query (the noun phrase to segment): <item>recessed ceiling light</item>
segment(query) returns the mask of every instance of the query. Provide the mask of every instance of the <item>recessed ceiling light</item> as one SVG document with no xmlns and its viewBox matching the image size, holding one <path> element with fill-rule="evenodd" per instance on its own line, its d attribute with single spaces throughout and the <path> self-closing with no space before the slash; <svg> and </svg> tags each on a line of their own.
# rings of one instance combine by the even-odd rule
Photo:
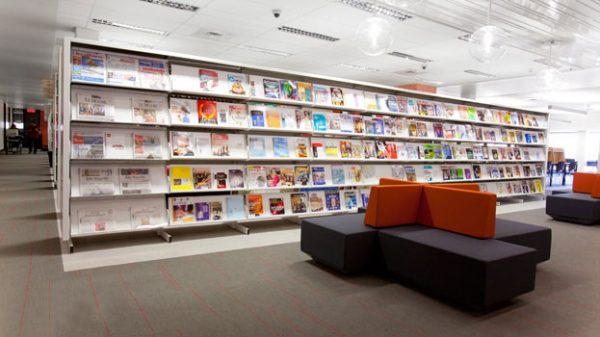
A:
<svg viewBox="0 0 600 337">
<path fill-rule="evenodd" d="M 378 69 L 365 66 L 355 65 L 353 64 L 341 63 L 336 66 L 346 68 L 364 71 L 369 72 L 379 72 L 380 70 Z"/>
<path fill-rule="evenodd" d="M 410 18 L 412 17 L 402 12 L 388 7 L 382 6 L 372 2 L 367 1 L 353 0 L 339 0 L 343 3 L 357 9 L 372 13 L 386 16 L 403 21 Z"/>
<path fill-rule="evenodd" d="M 154 46 L 147 44 L 132 42 L 131 42 L 120 40 L 102 38 L 101 37 L 100 42 L 101 42 L 114 44 L 128 46 L 132 46 L 140 48 L 148 49 L 152 49 L 155 47 Z"/>
<path fill-rule="evenodd" d="M 568 107 L 565 107 L 553 105 L 548 105 L 548 111 L 552 113 L 559 113 L 572 114 L 587 115 L 589 111 L 584 110 L 576 109 Z"/>
<path fill-rule="evenodd" d="M 167 32 L 161 31 L 143 27 L 132 25 L 121 23 L 111 21 L 102 19 L 93 18 L 91 23 L 93 23 L 115 27 L 133 30 L 143 32 L 160 35 L 164 36 L 168 36 L 170 34 Z"/>
<path fill-rule="evenodd" d="M 283 56 L 287 57 L 292 55 L 293 54 L 287 52 L 269 49 L 254 46 L 244 45 L 239 45 L 238 48 L 268 54 L 274 55 Z"/>
<path fill-rule="evenodd" d="M 433 60 L 419 57 L 412 55 L 399 52 L 395 51 L 388 53 L 388 55 L 393 56 L 394 56 L 410 60 L 422 63 L 428 63 L 433 62 Z"/>
<path fill-rule="evenodd" d="M 199 8 L 198 6 L 195 6 L 178 2 L 166 0 L 140 0 L 140 1 L 153 4 L 160 5 L 171 8 L 176 9 L 188 11 L 192 12 L 196 12 Z"/>
<path fill-rule="evenodd" d="M 464 70 L 465 73 L 468 73 L 474 75 L 481 76 L 489 78 L 494 78 L 497 76 L 495 75 L 479 71 L 478 70 L 468 69 L 469 70 Z"/>
<path fill-rule="evenodd" d="M 471 41 L 472 34 L 464 34 L 466 35 L 462 35 L 457 38 L 462 41 L 469 42 Z"/>
<path fill-rule="evenodd" d="M 340 39 L 335 37 L 334 37 L 314 32 L 307 31 L 296 28 L 285 26 L 280 26 L 277 30 L 284 32 L 303 36 L 318 39 L 327 41 L 332 42 L 338 41 Z"/>
</svg>

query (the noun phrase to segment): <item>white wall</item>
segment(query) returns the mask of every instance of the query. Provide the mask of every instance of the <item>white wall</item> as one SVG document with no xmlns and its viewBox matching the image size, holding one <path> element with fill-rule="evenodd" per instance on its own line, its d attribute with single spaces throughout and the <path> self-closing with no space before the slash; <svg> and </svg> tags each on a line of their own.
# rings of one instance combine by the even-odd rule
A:
<svg viewBox="0 0 600 337">
<path fill-rule="evenodd" d="M 5 145 L 4 142 L 5 131 L 4 130 L 5 126 L 4 113 L 4 102 L 0 100 L 0 150 L 4 150 Z"/>
</svg>

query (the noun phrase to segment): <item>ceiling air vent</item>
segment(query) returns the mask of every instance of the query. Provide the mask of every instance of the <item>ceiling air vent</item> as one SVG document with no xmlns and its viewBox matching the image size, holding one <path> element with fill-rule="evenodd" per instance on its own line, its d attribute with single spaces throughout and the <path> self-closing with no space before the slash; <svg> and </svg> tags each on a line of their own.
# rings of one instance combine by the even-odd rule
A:
<svg viewBox="0 0 600 337">
<path fill-rule="evenodd" d="M 494 78 L 497 76 L 495 75 L 479 71 L 478 70 L 468 69 L 469 70 L 464 70 L 465 73 L 468 73 L 473 75 L 485 77 L 490 78 Z"/>
<path fill-rule="evenodd" d="M 197 6 L 195 6 L 178 2 L 166 0 L 139 0 L 147 3 L 159 5 L 171 8 L 176 9 L 193 12 L 195 12 L 200 8 Z"/>
<path fill-rule="evenodd" d="M 91 21 L 92 23 L 110 26 L 114 27 L 121 28 L 138 31 L 148 33 L 166 36 L 170 34 L 167 32 L 152 29 L 138 26 L 121 23 L 115 22 L 109 20 L 94 18 Z"/>
<path fill-rule="evenodd" d="M 348 5 L 357 9 L 372 13 L 390 17 L 402 21 L 411 18 L 411 16 L 393 8 L 380 5 L 373 2 L 357 0 L 339 0 L 344 4 Z"/>
<path fill-rule="evenodd" d="M 406 59 L 411 60 L 416 62 L 425 63 L 433 62 L 433 60 L 419 57 L 413 55 L 402 53 L 400 52 L 395 51 L 388 53 L 388 55 L 393 56 L 394 56 Z"/>
<path fill-rule="evenodd" d="M 406 70 L 402 70 L 394 72 L 395 74 L 403 76 L 416 76 L 426 74 L 426 70 L 418 69 L 419 70 L 413 69 L 408 69 Z"/>
<path fill-rule="evenodd" d="M 296 28 L 285 26 L 281 26 L 277 28 L 280 31 L 293 34 L 299 35 L 316 39 L 325 40 L 325 41 L 334 42 L 339 40 L 339 38 L 334 37 L 314 32 L 307 31 Z"/>
</svg>

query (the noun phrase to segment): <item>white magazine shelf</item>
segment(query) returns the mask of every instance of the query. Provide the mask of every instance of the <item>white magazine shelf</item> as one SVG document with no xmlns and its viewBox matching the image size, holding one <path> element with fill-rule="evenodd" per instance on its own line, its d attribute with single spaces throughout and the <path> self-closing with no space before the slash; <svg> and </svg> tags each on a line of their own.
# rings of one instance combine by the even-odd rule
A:
<svg viewBox="0 0 600 337">
<path fill-rule="evenodd" d="M 259 67 L 153 50 L 129 49 L 77 39 L 66 39 L 63 47 L 60 97 L 63 114 L 59 117 L 59 192 L 62 210 L 61 237 L 65 240 L 76 237 L 305 217 L 353 212 L 367 205 L 370 189 L 383 176 L 435 184 L 473 182 L 501 198 L 544 195 L 548 118 L 546 113 L 487 104 L 463 99 L 410 91 L 374 84 Z"/>
</svg>

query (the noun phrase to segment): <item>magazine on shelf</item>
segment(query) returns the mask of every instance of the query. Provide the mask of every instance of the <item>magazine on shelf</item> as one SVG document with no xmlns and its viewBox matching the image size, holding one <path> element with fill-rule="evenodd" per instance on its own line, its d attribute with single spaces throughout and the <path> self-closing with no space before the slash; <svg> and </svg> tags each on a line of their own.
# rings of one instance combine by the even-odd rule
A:
<svg viewBox="0 0 600 337">
<path fill-rule="evenodd" d="M 176 225 L 179 224 L 183 224 L 192 223 L 196 222 L 196 215 L 194 202 L 192 198 L 188 197 L 181 197 L 177 198 L 171 198 L 171 210 L 172 224 Z"/>
<path fill-rule="evenodd" d="M 297 109 L 295 110 L 296 116 L 296 124 L 300 130 L 313 130 L 313 121 L 311 113 L 311 111 L 306 109 L 307 110 L 301 109 Z"/>
<path fill-rule="evenodd" d="M 323 85 L 317 84 L 313 84 L 313 88 L 314 102 L 316 104 L 326 105 L 330 105 L 332 104 L 331 99 L 330 87 Z"/>
<path fill-rule="evenodd" d="M 203 167 L 192 167 L 192 184 L 193 190 L 211 190 L 213 187 L 212 182 L 212 172 L 210 167 L 205 166 Z"/>
<path fill-rule="evenodd" d="M 105 157 L 105 135 L 102 133 L 91 133 L 87 134 L 82 132 L 74 131 L 72 135 L 72 159 L 101 159 Z"/>
<path fill-rule="evenodd" d="M 109 95 L 91 94 L 80 94 L 77 95 L 77 118 L 83 120 L 88 120 L 111 121 L 114 119 L 115 105 L 113 97 Z"/>
<path fill-rule="evenodd" d="M 247 176 L 248 188 L 254 188 L 258 189 L 267 187 L 266 170 L 265 166 L 259 165 L 247 165 Z"/>
<path fill-rule="evenodd" d="M 161 145 L 160 136 L 156 135 L 140 134 L 133 132 L 134 154 L 134 159 L 162 159 L 162 149 Z"/>
<path fill-rule="evenodd" d="M 325 154 L 325 157 L 328 158 L 335 159 L 340 158 L 339 144 L 339 140 L 335 139 L 325 139 L 324 142 L 325 146 L 324 150 Z"/>
<path fill-rule="evenodd" d="M 296 158 L 310 158 L 309 152 L 310 150 L 309 138 L 299 137 L 298 137 L 296 138 L 295 139 L 295 154 Z"/>
<path fill-rule="evenodd" d="M 265 126 L 265 110 L 264 106 L 254 105 L 250 108 L 251 127 L 255 127 L 260 128 L 264 128 Z"/>
<path fill-rule="evenodd" d="M 345 190 L 340 192 L 344 193 L 343 194 L 343 206 L 345 210 L 352 210 L 357 208 L 358 206 L 358 202 L 357 191 L 353 190 Z"/>
<path fill-rule="evenodd" d="M 233 169 L 229 169 L 228 181 L 228 185 L 230 189 L 241 189 L 245 188 L 245 179 L 244 170 L 241 168 L 237 168 Z"/>
<path fill-rule="evenodd" d="M 133 146 L 131 134 L 123 132 L 124 133 L 114 133 L 111 131 L 105 132 L 105 139 L 106 143 L 105 147 L 106 153 L 106 158 L 115 159 L 128 159 L 132 158 L 132 148 Z"/>
<path fill-rule="evenodd" d="M 265 167 L 266 179 L 266 187 L 272 188 L 276 187 L 280 187 L 284 185 L 283 183 L 282 172 L 281 167 L 277 166 L 267 166 Z"/>
<path fill-rule="evenodd" d="M 138 71 L 139 75 L 140 85 L 143 88 L 162 90 L 168 90 L 167 84 L 168 80 L 167 69 L 167 65 L 166 61 L 162 60 L 150 59 L 138 59 Z"/>
<path fill-rule="evenodd" d="M 196 134 L 191 132 L 171 131 L 171 137 L 172 157 L 192 157 L 197 156 L 196 143 Z M 209 137 L 211 135 L 207 133 L 205 135 Z"/>
<path fill-rule="evenodd" d="M 264 207 L 263 196 L 262 194 L 248 194 L 247 197 L 248 215 L 256 217 L 261 216 L 265 213 Z"/>
<path fill-rule="evenodd" d="M 246 95 L 247 78 L 245 74 L 237 73 L 226 73 L 227 83 L 227 93 L 237 95 Z"/>
<path fill-rule="evenodd" d="M 332 183 L 334 185 L 344 185 L 346 184 L 345 173 L 345 169 L 343 165 L 331 165 L 331 169 Z"/>
<path fill-rule="evenodd" d="M 266 137 L 264 136 L 249 135 L 248 138 L 249 158 L 263 158 L 267 156 L 266 145 Z"/>
<path fill-rule="evenodd" d="M 298 100 L 298 90 L 296 81 L 283 79 L 281 80 L 280 81 L 280 89 L 281 99 L 290 100 Z"/>
<path fill-rule="evenodd" d="M 279 129 L 282 127 L 281 114 L 277 107 L 270 106 L 266 106 L 266 123 L 268 128 L 274 128 Z"/>
<path fill-rule="evenodd" d="M 112 195 L 116 193 L 115 182 L 116 184 L 116 174 L 112 168 L 79 168 L 79 194 L 82 196 L 93 196 Z"/>
<path fill-rule="evenodd" d="M 328 131 L 328 119 L 327 117 L 328 113 L 324 111 L 313 111 L 312 116 L 313 117 L 313 121 L 314 131 L 324 132 Z"/>
<path fill-rule="evenodd" d="M 282 196 L 278 195 L 276 196 L 270 196 L 268 197 L 268 201 L 270 213 L 272 215 L 285 215 L 286 206 L 285 205 L 284 199 Z"/>
<path fill-rule="evenodd" d="M 299 101 L 306 102 L 313 102 L 313 87 L 312 83 L 298 81 L 297 84 L 297 96 Z"/>
<path fill-rule="evenodd" d="M 339 142 L 339 146 L 341 158 L 352 158 L 352 142 L 349 140 L 340 140 Z"/>
<path fill-rule="evenodd" d="M 229 145 L 230 147 L 229 140 L 229 135 L 220 133 L 211 133 L 211 141 L 212 155 L 219 157 L 226 157 L 231 156 L 230 150 Z"/>
<path fill-rule="evenodd" d="M 219 124 L 219 113 L 217 109 L 217 102 L 210 100 L 197 100 L 198 122 L 199 124 L 210 125 L 215 125 Z M 225 122 L 221 124 L 227 124 L 226 120 Z"/>
<path fill-rule="evenodd" d="M 245 218 L 245 211 L 244 200 L 243 195 L 229 195 L 231 196 L 226 196 L 225 200 L 226 208 L 226 215 L 228 220 L 232 220 L 241 219 Z"/>
<path fill-rule="evenodd" d="M 126 55 L 107 54 L 106 59 L 106 74 L 107 84 L 130 86 L 136 86 L 137 83 L 138 67 L 137 59 Z"/>
<path fill-rule="evenodd" d="M 329 166 L 323 165 L 312 165 L 311 168 L 312 185 L 315 186 L 324 186 L 330 184 L 331 180 L 329 177 L 331 176 L 331 171 Z"/>
<path fill-rule="evenodd" d="M 379 159 L 386 159 L 388 156 L 387 152 L 386 145 L 385 141 L 378 140 L 374 142 L 376 143 L 375 144 L 376 158 Z"/>
<path fill-rule="evenodd" d="M 310 212 L 323 212 L 325 209 L 325 196 L 324 191 L 317 191 L 313 190 L 308 193 L 308 200 L 310 207 Z"/>
<path fill-rule="evenodd" d="M 310 168 L 308 165 L 297 165 L 295 166 L 294 167 L 294 177 L 295 185 L 298 186 L 309 186 L 311 181 Z"/>
<path fill-rule="evenodd" d="M 165 101 L 162 99 L 155 99 L 147 97 L 142 98 L 140 97 L 136 97 L 132 99 L 133 105 L 133 121 L 136 123 L 165 124 L 167 124 L 168 120 L 164 113 L 165 109 L 164 105 Z"/>
<path fill-rule="evenodd" d="M 325 152 L 325 148 L 324 143 L 319 140 L 315 141 L 313 138 L 311 145 L 312 149 L 312 157 L 315 158 L 324 158 L 326 157 Z"/>
<path fill-rule="evenodd" d="M 79 233 L 89 233 L 110 231 L 114 226 L 114 208 L 91 208 L 87 209 L 78 209 L 78 223 Z"/>
<path fill-rule="evenodd" d="M 138 206 L 132 206 L 130 209 L 131 222 L 134 229 L 137 228 L 150 228 L 162 226 L 166 225 L 164 209 L 158 206 L 153 206 L 142 205 Z"/>
<path fill-rule="evenodd" d="M 291 212 L 294 214 L 300 214 L 307 213 L 308 209 L 307 202 L 307 197 L 306 193 L 292 193 L 290 194 L 291 206 Z"/>
<path fill-rule="evenodd" d="M 247 106 L 243 104 L 229 103 L 222 103 L 217 103 L 217 108 L 219 112 L 219 116 L 227 116 L 227 121 L 226 123 L 230 126 L 245 128 L 248 127 L 248 113 Z"/>
<path fill-rule="evenodd" d="M 152 188 L 151 181 L 150 172 L 149 168 L 128 167 L 126 168 L 119 168 L 119 178 L 122 195 L 141 194 L 147 194 L 152 192 Z"/>
<path fill-rule="evenodd" d="M 206 221 L 210 221 L 211 217 L 211 211 L 210 202 L 206 201 L 198 201 L 194 203 L 195 213 L 195 221 L 200 222 Z"/>
<path fill-rule="evenodd" d="M 71 78 L 75 81 L 81 81 L 95 83 L 105 83 L 106 61 L 106 55 L 103 53 L 79 49 L 72 49 L 72 61 Z"/>
<path fill-rule="evenodd" d="M 343 95 L 344 103 L 343 105 L 347 107 L 360 108 L 364 108 L 365 104 L 364 95 L 363 91 L 351 89 L 343 89 Z"/>
<path fill-rule="evenodd" d="M 353 116 L 345 113 L 343 113 L 339 116 L 340 118 L 340 131 L 343 133 L 354 133 L 354 123 Z"/>
<path fill-rule="evenodd" d="M 291 107 L 279 106 L 279 108 L 281 116 L 281 128 L 283 129 L 294 130 L 298 130 L 298 126 L 296 118 L 296 109 Z"/>
<path fill-rule="evenodd" d="M 208 92 L 217 91 L 219 87 L 219 72 L 210 69 L 206 69 L 200 68 L 202 69 L 198 69 L 199 87 L 201 91 L 206 91 Z"/>
<path fill-rule="evenodd" d="M 198 108 L 197 101 L 193 99 L 188 99 L 170 97 L 170 108 L 171 124 L 185 124 L 194 125 L 198 124 Z"/>
<path fill-rule="evenodd" d="M 281 99 L 280 85 L 279 81 L 274 79 L 269 79 L 265 78 L 264 80 L 263 78 L 264 96 L 267 98 Z"/>
<path fill-rule="evenodd" d="M 287 166 L 283 166 L 280 168 L 281 176 L 281 186 L 287 187 L 294 186 L 295 184 L 295 168 L 292 166 L 285 165 Z"/>
<path fill-rule="evenodd" d="M 375 142 L 370 140 L 366 140 L 364 141 L 363 142 L 363 151 L 364 159 L 375 159 L 377 156 L 375 145 Z"/>
<path fill-rule="evenodd" d="M 272 137 L 273 147 L 273 154 L 275 158 L 289 158 L 290 156 L 289 146 L 288 142 L 288 138 L 284 137 Z"/>
<path fill-rule="evenodd" d="M 334 113 L 329 113 L 327 116 L 327 127 L 328 131 L 333 132 L 341 132 L 341 130 L 340 113 Z"/>
<path fill-rule="evenodd" d="M 212 201 L 209 203 L 210 207 L 210 220 L 213 221 L 219 221 L 224 219 L 224 209 L 222 201 L 218 200 L 219 201 Z"/>
<path fill-rule="evenodd" d="M 194 189 L 194 184 L 192 172 L 193 172 L 192 167 L 188 166 L 171 166 L 169 170 L 170 174 L 170 180 L 171 184 L 169 189 L 174 192 L 183 191 L 189 191 Z"/>
<path fill-rule="evenodd" d="M 326 210 L 329 211 L 337 211 L 341 209 L 341 204 L 339 190 L 327 190 L 324 192 L 325 196 L 325 202 Z"/>
<path fill-rule="evenodd" d="M 227 189 L 228 187 L 228 177 L 229 179 L 228 171 L 226 168 L 220 167 L 213 170 L 212 169 L 213 184 L 213 188 L 216 189 Z"/>
</svg>

